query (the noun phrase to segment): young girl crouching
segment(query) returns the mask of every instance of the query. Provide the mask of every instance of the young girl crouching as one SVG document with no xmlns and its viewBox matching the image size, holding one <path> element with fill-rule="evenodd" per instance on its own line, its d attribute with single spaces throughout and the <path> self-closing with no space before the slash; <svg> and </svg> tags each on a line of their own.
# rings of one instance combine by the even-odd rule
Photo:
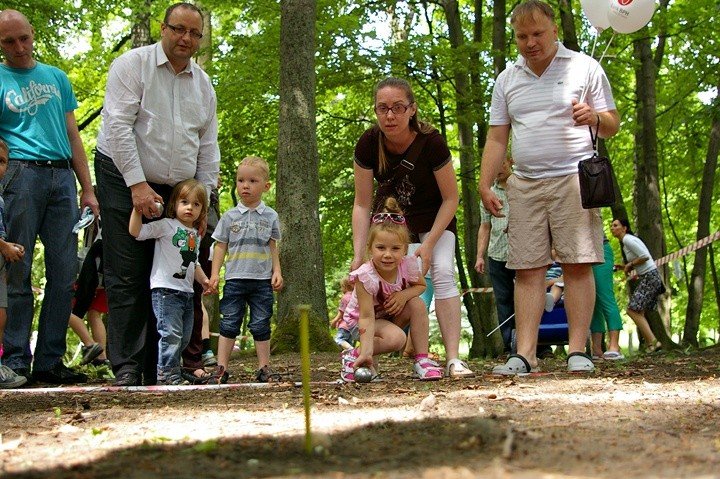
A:
<svg viewBox="0 0 720 479">
<path fill-rule="evenodd" d="M 347 382 L 355 382 L 354 371 L 363 365 L 371 368 L 374 378 L 377 374 L 375 356 L 403 349 L 406 339 L 403 329 L 409 324 L 412 332 L 411 339 L 416 352 L 413 370 L 414 376 L 421 380 L 438 380 L 442 378 L 442 371 L 438 364 L 428 358 L 429 321 L 425 303 L 419 298 L 426 286 L 416 257 L 407 256 L 410 235 L 403 215 L 394 198 L 387 198 L 382 212 L 372 216 L 367 243 L 367 255 L 371 259 L 349 274 L 354 286 L 352 297 L 345 311 L 344 320 L 349 324 L 358 323 L 361 347 L 347 350 L 342 357 L 341 378 Z"/>
</svg>

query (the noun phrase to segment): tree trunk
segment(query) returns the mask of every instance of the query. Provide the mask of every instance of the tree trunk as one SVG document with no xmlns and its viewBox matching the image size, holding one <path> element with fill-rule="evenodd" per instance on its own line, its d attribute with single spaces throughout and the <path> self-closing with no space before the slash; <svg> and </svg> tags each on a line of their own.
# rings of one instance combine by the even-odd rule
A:
<svg viewBox="0 0 720 479">
<path fill-rule="evenodd" d="M 574 51 L 580 51 L 580 49 L 577 38 L 572 8 L 570 0 L 559 0 L 558 2 L 563 38 L 562 43 L 567 48 Z"/>
<path fill-rule="evenodd" d="M 626 206 L 625 205 L 621 191 L 614 168 L 612 172 L 613 182 L 617 195 L 615 203 L 611 206 L 612 218 L 622 218 L 626 219 L 628 218 Z M 600 156 L 606 157 L 612 159 L 609 155 L 604 139 L 598 139 L 598 152 Z"/>
<path fill-rule="evenodd" d="M 716 265 L 714 259 L 714 249 L 712 244 L 708 245 L 709 259 L 711 268 L 710 269 L 711 275 L 713 282 L 713 286 L 714 294 L 717 310 L 717 314 L 718 322 L 717 329 L 720 330 L 720 282 L 718 278 Z"/>
<path fill-rule="evenodd" d="M 476 287 L 479 283 L 479 278 L 473 267 L 475 262 L 480 213 L 480 203 L 477 188 L 477 177 L 475 173 L 478 161 L 474 153 L 472 119 L 473 115 L 468 72 L 464 67 L 469 59 L 459 58 L 455 64 L 460 66 L 453 73 L 455 87 L 458 129 L 460 146 L 461 194 L 464 217 L 464 239 L 465 261 L 458 261 L 461 279 L 470 278 L 463 283 L 463 290 L 469 286 Z M 469 356 L 474 357 L 489 349 L 477 343 L 484 339 L 480 301 L 481 297 L 466 293 L 463 299 L 473 331 L 473 339 Z M 457 53 L 463 50 L 464 40 L 458 2 L 454 0 L 446 0 L 442 4 L 445 11 L 451 48 Z M 502 352 L 502 340 L 498 351 L 492 351 L 498 354 Z"/>
<path fill-rule="evenodd" d="M 650 45 L 652 37 L 644 36 L 633 41 L 635 57 L 637 61 L 635 69 L 637 100 L 637 125 L 635 133 L 635 165 L 634 194 L 638 233 L 655 259 L 662 257 L 666 251 L 662 222 L 659 190 L 656 121 L 656 95 L 655 90 L 656 68 Z M 668 348 L 672 342 L 668 333 L 670 329 L 669 318 L 669 291 L 659 298 L 658 305 L 659 311 L 646 311 L 646 317 L 653 331 L 660 341 Z M 663 267 L 660 272 L 666 285 L 668 280 L 667 267 Z"/>
<path fill-rule="evenodd" d="M 713 190 L 716 174 L 718 155 L 720 147 L 720 94 L 715 98 L 714 105 L 710 109 L 712 119 L 709 143 L 703 173 L 697 221 L 698 225 L 696 239 L 700 240 L 710 234 L 710 224 L 713 196 Z M 695 254 L 695 259 L 691 275 L 688 293 L 688 304 L 682 342 L 697 347 L 700 318 L 702 309 L 707 257 L 707 248 L 701 248 Z"/>
<path fill-rule="evenodd" d="M 136 22 L 131 28 L 132 42 L 131 48 L 135 48 L 143 46 L 150 45 L 153 41 L 151 34 L 150 24 L 151 8 L 151 0 L 146 0 L 141 8 L 137 9 L 135 14 Z"/>
<path fill-rule="evenodd" d="M 273 351 L 299 351 L 298 304 L 310 304 L 311 342 L 314 349 L 331 348 L 324 283 L 324 269 L 318 209 L 319 199 L 318 157 L 316 137 L 315 104 L 315 36 L 316 2 L 311 0 L 281 0 L 280 65 L 280 101 L 277 170 L 277 208 L 281 220 L 282 240 L 280 244 L 280 260 L 285 286 L 278 296 L 277 326 L 273 338 Z"/>
<path fill-rule="evenodd" d="M 196 2 L 196 6 L 201 9 L 203 20 L 203 36 L 200 42 L 199 49 L 196 58 L 197 63 L 203 70 L 207 71 L 212 61 L 212 19 L 211 12 L 202 6 L 201 2 Z"/>
<path fill-rule="evenodd" d="M 203 20 L 203 37 L 200 44 L 199 52 L 196 56 L 196 61 L 203 70 L 207 71 L 212 61 L 211 24 L 211 13 L 199 1 L 195 5 L 200 8 Z M 212 333 L 218 333 L 221 316 L 219 304 L 220 296 L 218 292 L 210 295 L 203 295 L 202 301 L 208 316 L 211 345 L 212 349 L 217 350 L 218 335 Z"/>
<path fill-rule="evenodd" d="M 506 0 L 495 0 L 493 4 L 492 53 L 493 61 L 494 79 L 506 68 L 506 58 L 507 54 L 506 47 L 506 24 L 507 20 L 506 5 Z M 475 22 L 482 21 L 477 14 L 480 3 L 476 1 L 476 17 Z M 479 42 L 481 38 L 474 39 Z"/>
<path fill-rule="evenodd" d="M 472 295 L 480 316 L 480 334 L 475 334 L 470 348 L 470 356 L 474 358 L 481 357 L 495 357 L 503 352 L 502 336 L 499 330 L 487 339 L 487 334 L 498 326 L 498 321 L 493 294 L 480 293 Z M 505 69 L 506 63 L 506 4 L 505 0 L 493 1 L 492 53 L 493 57 L 493 73 L 495 77 Z M 477 52 L 469 59 L 472 66 L 470 75 L 473 94 L 473 107 L 476 112 L 483 112 L 487 104 L 484 93 L 485 87 L 480 73 L 481 69 L 481 60 Z M 474 0 L 475 16 L 473 30 L 473 40 L 476 45 L 482 44 L 482 27 L 483 17 L 482 10 L 484 3 L 480 0 Z M 484 149 L 487 132 L 487 119 L 485 115 L 479 114 L 475 119 L 476 140 L 479 153 Z M 492 287 L 488 273 L 481 276 L 476 274 L 473 267 L 471 267 L 473 281 L 472 286 L 485 288 Z M 471 249 L 474 254 L 466 253 L 468 259 L 473 262 L 477 252 L 477 237 L 478 225 L 476 224 L 473 234 L 474 243 Z M 480 163 L 479 159 L 469 173 L 473 178 L 473 192 L 477 186 L 475 173 Z M 478 216 L 475 221 L 480 221 Z"/>
<path fill-rule="evenodd" d="M 434 93 L 430 91 L 430 85 L 420 84 L 420 87 L 428 93 L 434 100 L 438 113 L 438 121 L 437 128 L 443 137 L 447 138 L 446 106 L 444 100 L 443 82 L 441 80 L 442 76 L 438 70 L 438 63 L 436 55 L 432 54 L 430 57 L 431 72 L 430 79 L 435 91 Z M 434 36 L 432 17 L 427 0 L 422 0 L 424 18 L 428 26 L 429 35 Z M 405 66 L 409 76 L 413 76 L 413 69 L 408 65 Z"/>
</svg>

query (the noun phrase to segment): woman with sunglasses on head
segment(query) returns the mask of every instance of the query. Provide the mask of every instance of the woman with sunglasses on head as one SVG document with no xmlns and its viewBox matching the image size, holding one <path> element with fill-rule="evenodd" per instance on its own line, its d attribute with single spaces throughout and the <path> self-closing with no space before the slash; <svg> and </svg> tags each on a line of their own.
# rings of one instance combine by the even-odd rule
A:
<svg viewBox="0 0 720 479">
<path fill-rule="evenodd" d="M 429 270 L 435 290 L 435 308 L 446 352 L 446 375 L 450 377 L 468 377 L 474 374 L 459 357 L 459 345 L 461 328 L 460 297 L 455 278 L 455 259 L 456 213 L 459 197 L 452 157 L 444 139 L 434 127 L 418 120 L 415 99 L 409 83 L 403 79 L 388 78 L 378 83 L 374 91 L 374 109 L 378 123 L 363 134 L 356 145 L 354 166 L 355 194 L 352 219 L 354 254 L 351 270 L 358 268 L 362 262 L 368 235 L 368 219 L 387 196 L 395 197 L 403 211 L 414 242 L 421 243 L 412 253 L 422 259 L 422 275 Z M 373 203 L 374 179 L 379 186 Z M 411 328 L 411 338 L 419 333 Z"/>
<path fill-rule="evenodd" d="M 442 370 L 436 363 L 428 358 L 428 335 L 429 321 L 425 304 L 419 296 L 425 289 L 425 280 L 420 270 L 418 258 L 414 256 L 407 256 L 410 234 L 406 224 L 406 219 L 402 214 L 395 199 L 391 197 L 385 200 L 383 211 L 372 216 L 369 228 L 366 250 L 369 260 L 350 273 L 349 279 L 354 283 L 353 293 L 343 316 L 344 323 L 358 326 L 360 347 L 343 351 L 341 377 L 345 382 L 355 382 L 355 369 L 365 365 L 371 369 L 373 377 L 377 375 L 375 355 L 401 350 L 405 346 L 406 338 L 403 328 L 409 325 L 413 331 L 412 340 L 415 351 L 414 376 L 421 380 L 438 380 L 442 378 Z"/>
</svg>

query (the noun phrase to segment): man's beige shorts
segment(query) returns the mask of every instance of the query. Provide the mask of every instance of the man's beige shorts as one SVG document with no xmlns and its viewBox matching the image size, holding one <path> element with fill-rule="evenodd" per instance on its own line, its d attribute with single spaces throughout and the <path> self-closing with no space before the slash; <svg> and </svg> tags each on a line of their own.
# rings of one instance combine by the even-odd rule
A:
<svg viewBox="0 0 720 479">
<path fill-rule="evenodd" d="M 578 174 L 541 179 L 521 179 L 514 175 L 509 178 L 506 190 L 509 204 L 508 227 L 509 249 L 507 267 L 513 269 L 531 269 L 546 266 L 552 263 L 551 246 L 555 248 L 560 263 L 588 263 L 595 264 L 604 262 L 602 243 L 603 232 L 601 215 L 599 209 L 584 210 L 581 205 Z"/>
</svg>

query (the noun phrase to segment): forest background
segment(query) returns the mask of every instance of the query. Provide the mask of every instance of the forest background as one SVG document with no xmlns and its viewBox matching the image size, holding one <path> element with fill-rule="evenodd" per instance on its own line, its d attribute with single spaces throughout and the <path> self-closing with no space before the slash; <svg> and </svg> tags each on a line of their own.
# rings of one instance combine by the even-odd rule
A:
<svg viewBox="0 0 720 479">
<path fill-rule="evenodd" d="M 296 349 L 295 306 L 300 303 L 311 304 L 315 348 L 327 347 L 327 321 L 337 305 L 339 279 L 347 273 L 352 252 L 350 216 L 353 202 L 353 153 L 356 140 L 374 121 L 372 90 L 375 83 L 388 75 L 406 77 L 415 89 L 420 117 L 434 124 L 446 138 L 453 154 L 461 196 L 457 252 L 460 288 L 489 287 L 489 278 L 474 272 L 480 206 L 477 185 L 494 77 L 517 57 L 508 17 L 516 1 L 408 1 L 206 0 L 199 5 L 206 12 L 205 33 L 197 60 L 210 75 L 217 90 L 220 128 L 222 212 L 235 205 L 234 172 L 238 161 L 249 154 L 267 158 L 275 175 L 267 203 L 277 206 L 283 226 L 281 260 L 287 287 L 279 294 L 274 341 L 276 350 Z M 614 36 L 610 30 L 598 34 L 595 58 L 608 46 L 602 65 L 609 77 L 622 121 L 620 133 L 600 146 L 600 152 L 611 157 L 621 196 L 613 207 L 602 210 L 606 229 L 612 217 L 627 216 L 656 259 L 720 230 L 719 204 L 715 190 L 720 133 L 720 45 L 716 37 L 720 7 L 715 0 L 660 0 L 650 24 L 634 34 Z M 170 3 L 147 0 L 94 1 L 24 0 L 9 3 L 3 0 L 0 9 L 15 8 L 26 14 L 36 30 L 36 58 L 68 72 L 80 104 L 76 114 L 88 155 L 92 160 L 107 72 L 112 60 L 131 47 L 157 42 L 164 11 Z M 649 316 L 653 328 L 666 347 L 709 345 L 717 341 L 720 304 L 716 262 L 710 246 L 662 268 L 668 290 L 657 313 Z M 472 330 L 470 356 L 490 357 L 501 353 L 500 334 L 485 335 L 498 324 L 490 293 L 464 294 L 463 301 Z M 597 33 L 584 18 L 579 0 L 550 0 L 558 18 L 560 40 L 570 48 L 591 54 Z M 310 113 L 304 133 L 282 119 Z M 619 273 L 615 280 L 621 308 L 627 303 L 626 284 Z M 44 270 L 39 253 L 33 273 L 33 285 L 44 284 Z M 298 108 L 296 96 L 311 90 L 304 107 Z M 613 239 L 616 261 L 620 262 L 619 245 Z M 315 67 L 303 73 L 302 60 Z M 305 89 L 292 90 L 304 81 Z"/>
</svg>

